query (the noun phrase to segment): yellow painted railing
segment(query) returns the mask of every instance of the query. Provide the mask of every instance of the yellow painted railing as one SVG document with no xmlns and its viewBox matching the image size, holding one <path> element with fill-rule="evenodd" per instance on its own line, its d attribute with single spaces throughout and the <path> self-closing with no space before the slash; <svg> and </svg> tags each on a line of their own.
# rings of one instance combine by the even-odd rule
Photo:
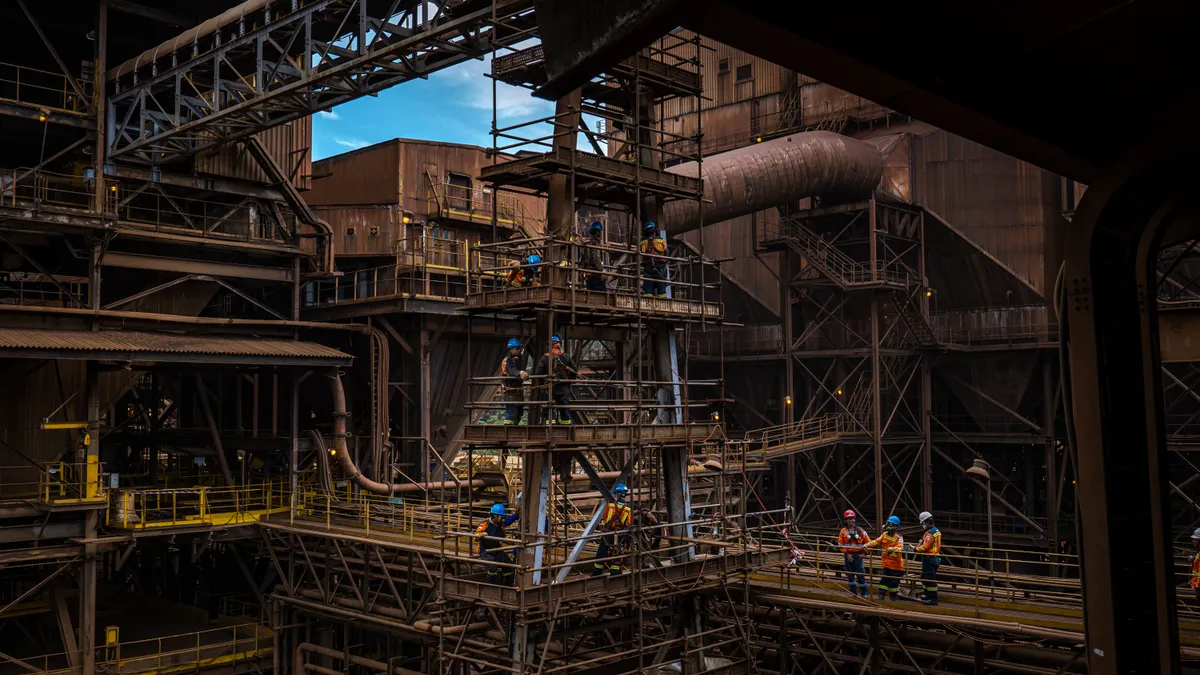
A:
<svg viewBox="0 0 1200 675">
<path fill-rule="evenodd" d="M 171 489 L 124 489 L 115 491 L 110 502 L 106 522 L 109 527 L 132 529 L 166 528 L 193 525 L 224 526 L 255 522 L 268 514 L 286 512 L 290 507 L 290 498 L 282 481 L 239 487 L 206 487 Z"/>
<path fill-rule="evenodd" d="M 46 504 L 65 504 L 95 502 L 102 502 L 107 499 L 101 483 L 102 479 L 101 465 L 98 457 L 90 456 L 83 462 L 47 462 L 42 464 L 42 470 L 39 482 L 39 499 Z"/>
</svg>

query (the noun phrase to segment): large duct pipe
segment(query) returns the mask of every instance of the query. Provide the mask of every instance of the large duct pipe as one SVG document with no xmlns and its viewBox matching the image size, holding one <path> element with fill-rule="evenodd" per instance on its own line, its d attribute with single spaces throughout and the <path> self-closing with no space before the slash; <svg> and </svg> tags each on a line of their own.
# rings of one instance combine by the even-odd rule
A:
<svg viewBox="0 0 1200 675">
<path fill-rule="evenodd" d="M 703 160 L 702 167 L 705 205 L 704 224 L 716 223 L 813 196 L 842 200 L 868 197 L 880 182 L 883 172 L 883 158 L 873 146 L 865 142 L 831 132 L 816 131 L 795 134 L 717 154 Z M 673 236 L 697 229 L 700 225 L 700 203 L 694 200 L 675 200 L 664 205 L 662 219 L 666 232 Z M 698 177 L 697 162 L 689 162 L 666 169 L 672 173 Z"/>
</svg>

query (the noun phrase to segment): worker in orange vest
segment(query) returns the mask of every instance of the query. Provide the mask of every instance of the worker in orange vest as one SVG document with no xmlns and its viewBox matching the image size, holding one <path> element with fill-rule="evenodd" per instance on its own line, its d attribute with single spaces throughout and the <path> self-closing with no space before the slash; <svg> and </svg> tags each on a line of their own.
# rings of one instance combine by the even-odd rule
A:
<svg viewBox="0 0 1200 675">
<path fill-rule="evenodd" d="M 884 533 L 877 538 L 865 544 L 862 549 L 880 548 L 881 553 L 882 575 L 879 581 L 878 597 L 881 601 L 887 597 L 893 601 L 898 599 L 900 580 L 904 574 L 904 543 L 902 535 L 897 531 L 901 520 L 893 514 L 886 521 Z"/>
<path fill-rule="evenodd" d="M 844 555 L 844 564 L 849 582 L 850 591 L 852 595 L 860 595 L 865 599 L 869 594 L 869 586 L 865 576 L 865 568 L 862 555 L 864 546 L 870 539 L 866 532 L 863 528 L 856 525 L 856 513 L 852 510 L 845 510 L 844 515 L 846 525 L 839 533 L 838 543 Z"/>
<path fill-rule="evenodd" d="M 476 536 L 480 538 L 479 549 L 480 558 L 486 562 L 513 564 L 514 558 L 510 550 L 498 550 L 506 547 L 506 542 L 501 541 L 506 535 L 506 528 L 519 519 L 519 512 L 509 515 L 504 505 L 496 502 L 490 509 L 488 519 L 477 527 Z M 486 566 L 486 581 L 490 584 L 509 586 L 513 585 L 514 568 L 492 564 Z"/>
<path fill-rule="evenodd" d="M 1193 532 L 1191 537 L 1194 553 L 1192 563 L 1191 573 L 1189 581 L 1189 585 L 1193 590 L 1195 594 L 1197 602 L 1200 602 L 1200 527 Z"/>
<path fill-rule="evenodd" d="M 940 530 L 934 525 L 932 513 L 922 511 L 919 515 L 919 520 L 925 532 L 920 543 L 913 551 L 921 555 L 922 579 L 924 591 L 921 598 L 924 604 L 933 606 L 938 604 L 938 595 L 937 572 L 941 562 L 940 556 L 942 537 Z"/>
<path fill-rule="evenodd" d="M 639 249 L 642 256 L 643 296 L 662 298 L 668 298 L 668 286 L 666 282 L 669 274 L 669 269 L 665 257 L 667 253 L 667 245 L 665 239 L 654 222 L 647 221 L 643 226 L 643 232 L 639 245 Z"/>
<path fill-rule="evenodd" d="M 613 576 L 619 575 L 621 568 L 621 560 L 615 557 L 621 554 L 626 536 L 622 531 L 630 526 L 632 518 L 632 510 L 625 502 L 629 491 L 624 483 L 618 483 L 612 490 L 614 501 L 607 502 L 598 527 L 605 534 L 601 537 L 592 576 L 602 575 L 606 570 Z M 615 559 L 603 560 L 611 557 Z"/>
</svg>

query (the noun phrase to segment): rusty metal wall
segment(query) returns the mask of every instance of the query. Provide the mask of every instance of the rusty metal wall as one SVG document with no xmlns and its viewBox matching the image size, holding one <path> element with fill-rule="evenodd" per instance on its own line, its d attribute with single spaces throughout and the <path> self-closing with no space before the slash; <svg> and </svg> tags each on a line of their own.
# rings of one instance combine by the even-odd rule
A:
<svg viewBox="0 0 1200 675">
<path fill-rule="evenodd" d="M 294 185 L 302 191 L 311 187 L 312 163 L 312 128 L 311 117 L 305 117 L 298 120 L 263 131 L 256 136 L 276 162 L 291 179 Z M 202 153 L 196 157 L 195 168 L 198 173 L 262 183 L 269 182 L 266 175 L 240 143 L 233 143 L 214 152 Z"/>
<path fill-rule="evenodd" d="M 332 245 L 336 256 L 355 255 L 389 256 L 393 254 L 395 242 L 402 240 L 405 236 L 405 227 L 401 221 L 401 210 L 397 205 L 382 204 L 340 206 L 313 206 L 314 213 L 329 224 L 333 232 Z"/>
<path fill-rule="evenodd" d="M 728 283 L 734 283 L 769 311 L 778 314 L 779 308 L 779 297 L 776 256 L 771 255 L 760 258 L 754 255 L 755 238 L 752 234 L 756 222 L 760 228 L 765 221 L 778 219 L 774 209 L 770 209 L 703 227 L 703 238 L 699 230 L 689 232 L 681 237 L 698 250 L 702 250 L 706 257 L 716 259 L 733 259 L 720 265 Z M 730 320 L 738 320 L 731 316 Z"/>
<path fill-rule="evenodd" d="M 1049 172 L 958 136 L 940 130 L 914 138 L 915 186 L 918 201 L 942 217 L 1041 291 L 1046 292 L 1047 265 L 1043 255 L 1047 236 L 1061 224 L 1060 197 L 1057 179 Z"/>
<path fill-rule="evenodd" d="M 317 161 L 313 166 L 313 178 L 310 190 L 304 195 L 305 201 L 312 206 L 341 205 L 386 204 L 400 204 L 400 151 L 398 138 Z"/>
</svg>

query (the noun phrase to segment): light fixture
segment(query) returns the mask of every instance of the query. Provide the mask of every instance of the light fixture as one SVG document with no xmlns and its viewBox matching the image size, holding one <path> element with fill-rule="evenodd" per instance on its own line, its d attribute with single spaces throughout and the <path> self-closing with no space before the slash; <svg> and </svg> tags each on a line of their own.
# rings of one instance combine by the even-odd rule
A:
<svg viewBox="0 0 1200 675">
<path fill-rule="evenodd" d="M 757 136 L 759 137 L 756 137 L 756 143 L 761 143 L 762 141 L 762 140 L 761 136 Z"/>
<path fill-rule="evenodd" d="M 110 185 L 110 191 L 115 192 L 117 191 L 117 187 L 114 183 L 113 185 Z"/>
<path fill-rule="evenodd" d="M 719 412 L 715 411 L 712 414 L 712 420 L 714 421 L 718 421 L 720 420 L 720 416 Z"/>
<path fill-rule="evenodd" d="M 410 216 L 406 214 L 407 215 L 403 215 L 401 220 L 402 224 L 406 225 L 411 224 L 412 220 Z"/>
<path fill-rule="evenodd" d="M 787 395 L 784 399 L 784 403 L 789 406 L 792 405 L 793 401 L 791 395 Z"/>
<path fill-rule="evenodd" d="M 840 388 L 839 387 L 836 391 L 836 395 L 840 396 L 843 394 L 843 390 Z"/>
<path fill-rule="evenodd" d="M 990 481 L 990 467 L 987 461 L 982 459 L 975 459 L 972 466 L 965 471 L 966 474 L 980 479 L 986 481 Z"/>
<path fill-rule="evenodd" d="M 38 121 L 41 122 L 46 122 L 47 120 L 47 116 L 43 113 L 39 113 Z"/>
<path fill-rule="evenodd" d="M 925 295 L 927 296 L 925 297 L 931 297 L 932 295 L 932 290 L 930 289 L 926 289 Z"/>
<path fill-rule="evenodd" d="M 332 456 L 336 456 L 337 452 L 336 449 L 330 449 L 330 455 Z"/>
</svg>

